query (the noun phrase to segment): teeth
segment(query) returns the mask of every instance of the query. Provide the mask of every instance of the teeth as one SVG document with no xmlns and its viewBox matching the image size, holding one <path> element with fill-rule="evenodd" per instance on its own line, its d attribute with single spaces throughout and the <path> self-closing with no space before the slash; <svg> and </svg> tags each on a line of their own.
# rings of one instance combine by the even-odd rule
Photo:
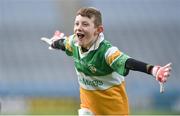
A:
<svg viewBox="0 0 180 116">
<path fill-rule="evenodd" d="M 78 38 L 80 38 L 80 39 L 84 37 L 81 35 L 79 35 Z"/>
<path fill-rule="evenodd" d="M 84 36 L 84 34 L 78 33 L 77 35 L 79 39 L 83 38 Z"/>
</svg>

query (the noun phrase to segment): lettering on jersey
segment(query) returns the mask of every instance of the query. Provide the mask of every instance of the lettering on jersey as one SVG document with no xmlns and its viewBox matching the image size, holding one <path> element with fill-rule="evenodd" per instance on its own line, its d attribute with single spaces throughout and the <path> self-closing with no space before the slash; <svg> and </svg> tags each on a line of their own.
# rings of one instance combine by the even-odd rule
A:
<svg viewBox="0 0 180 116">
<path fill-rule="evenodd" d="M 87 85 L 95 87 L 98 87 L 103 85 L 103 82 L 99 80 L 91 80 L 93 81 L 82 78 L 79 78 L 79 81 L 84 84 Z"/>
</svg>

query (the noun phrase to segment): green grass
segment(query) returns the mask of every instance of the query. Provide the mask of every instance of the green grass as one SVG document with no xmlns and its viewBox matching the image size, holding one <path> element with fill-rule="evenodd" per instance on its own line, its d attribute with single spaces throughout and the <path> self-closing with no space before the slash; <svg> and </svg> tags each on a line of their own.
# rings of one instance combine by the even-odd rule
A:
<svg viewBox="0 0 180 116">
<path fill-rule="evenodd" d="M 29 110 L 28 114 L 33 115 L 58 115 L 56 114 L 61 115 L 77 115 L 79 107 L 79 103 L 80 104 L 78 99 L 74 98 L 67 97 L 65 98 L 34 98 L 28 101 L 30 108 L 29 106 Z"/>
<path fill-rule="evenodd" d="M 135 115 L 179 115 L 180 113 L 180 112 L 176 112 L 165 110 L 154 110 L 156 109 L 152 110 L 145 110 L 147 111 L 139 109 L 138 111 L 136 110 L 137 111 L 132 110 L 130 114 Z"/>
<path fill-rule="evenodd" d="M 78 115 L 78 110 L 80 107 L 80 105 L 79 98 L 68 97 L 60 98 L 44 98 L 41 97 L 37 98 L 33 98 L 28 101 L 29 110 L 28 114 L 31 115 Z M 167 109 L 168 110 L 160 110 L 156 109 L 152 110 L 148 109 L 147 110 L 139 109 L 133 110 L 133 108 L 131 108 L 131 115 L 176 115 L 180 114 L 180 112 L 173 112 Z"/>
</svg>

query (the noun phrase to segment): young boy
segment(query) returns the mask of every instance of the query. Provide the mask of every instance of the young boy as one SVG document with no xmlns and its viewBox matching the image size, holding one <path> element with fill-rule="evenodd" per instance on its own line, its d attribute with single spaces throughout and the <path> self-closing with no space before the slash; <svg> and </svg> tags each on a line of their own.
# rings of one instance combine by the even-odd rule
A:
<svg viewBox="0 0 180 116">
<path fill-rule="evenodd" d="M 162 67 L 160 66 L 154 66 L 134 59 L 122 52 L 116 47 L 109 42 L 104 39 L 102 22 L 101 15 L 100 11 L 95 8 L 89 7 L 79 9 L 76 15 L 74 26 L 74 34 L 68 37 L 64 37 L 64 34 L 57 31 L 54 36 L 50 39 L 46 38 L 40 38 L 44 41 L 50 45 L 50 49 L 58 49 L 65 51 L 66 54 L 73 57 L 80 87 L 81 108 L 79 111 L 79 115 L 128 115 L 129 113 L 128 98 L 126 94 L 125 85 L 125 76 L 128 74 L 129 70 L 133 70 L 142 72 L 153 75 L 158 82 L 162 84 L 165 83 L 170 74 L 171 68 L 171 63 L 168 64 Z"/>
</svg>

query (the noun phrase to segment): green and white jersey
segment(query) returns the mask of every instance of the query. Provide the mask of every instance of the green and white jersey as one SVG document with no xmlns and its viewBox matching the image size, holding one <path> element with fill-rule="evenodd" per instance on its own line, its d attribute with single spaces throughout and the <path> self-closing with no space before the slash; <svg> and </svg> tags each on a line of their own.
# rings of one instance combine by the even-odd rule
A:
<svg viewBox="0 0 180 116">
<path fill-rule="evenodd" d="M 125 67 L 125 62 L 130 57 L 120 51 L 117 47 L 111 45 L 109 41 L 104 40 L 104 36 L 101 32 L 97 40 L 91 47 L 87 52 L 83 53 L 81 52 L 81 48 L 76 42 L 76 36 L 74 35 L 70 36 L 65 39 L 65 48 L 66 54 L 73 57 L 75 65 L 75 68 L 78 76 L 78 80 L 81 87 L 87 90 L 104 90 L 109 88 L 115 85 L 117 85 L 121 84 L 124 80 L 124 76 L 127 75 L 128 71 Z"/>
</svg>

